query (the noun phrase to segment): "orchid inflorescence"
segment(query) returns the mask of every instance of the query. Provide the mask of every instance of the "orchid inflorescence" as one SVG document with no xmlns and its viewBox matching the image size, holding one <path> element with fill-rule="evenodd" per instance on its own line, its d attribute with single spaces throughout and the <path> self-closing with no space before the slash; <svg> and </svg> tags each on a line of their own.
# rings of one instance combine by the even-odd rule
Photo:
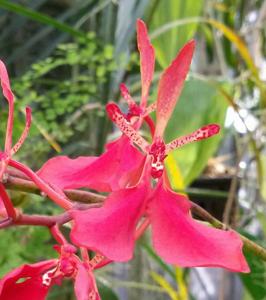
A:
<svg viewBox="0 0 266 300">
<path fill-rule="evenodd" d="M 190 66 L 196 42 L 191 41 L 186 44 L 160 78 L 156 102 L 148 106 L 148 97 L 154 71 L 155 59 L 154 50 L 149 39 L 145 23 L 138 19 L 137 24 L 137 43 L 140 56 L 140 65 L 142 90 L 140 105 L 135 102 L 124 83 L 120 85 L 121 95 L 128 104 L 128 113 L 123 113 L 117 104 L 112 102 L 107 104 L 106 109 L 109 117 L 122 133 L 121 137 L 106 145 L 106 151 L 98 157 L 80 157 L 73 159 L 61 155 L 48 160 L 36 173 L 25 165 L 13 159 L 12 155 L 17 152 L 27 136 L 30 127 L 31 113 L 30 108 L 26 109 L 26 127 L 19 140 L 12 148 L 12 138 L 14 99 L 5 65 L 0 61 L 0 75 L 3 94 L 9 103 L 9 110 L 5 148 L 1 155 L 0 174 L 1 178 L 0 195 L 1 228 L 18 224 L 47 226 L 58 244 L 54 247 L 58 254 L 58 258 L 21 266 L 13 270 L 0 280 L 0 300 L 14 299 L 25 300 L 30 291 L 32 299 L 45 299 L 51 286 L 61 283 L 65 277 L 73 280 L 75 293 L 78 300 L 100 299 L 93 273 L 94 269 L 101 268 L 112 262 L 126 262 L 133 257 L 135 241 L 150 227 L 153 247 L 159 256 L 168 263 L 183 267 L 196 267 L 201 266 L 220 267 L 237 272 L 249 272 L 249 268 L 242 251 L 243 242 L 235 231 L 212 228 L 192 218 L 190 211 L 191 203 L 186 195 L 173 192 L 164 166 L 164 160 L 171 151 L 192 142 L 212 137 L 219 132 L 219 124 L 209 124 L 185 136 L 179 137 L 169 143 L 164 142 L 164 132 L 180 94 Z M 49 198 L 65 210 L 65 214 L 52 219 L 44 216 L 27 216 L 15 208 L 6 191 L 3 183 L 11 167 L 24 174 L 25 178 L 32 181 Z M 77 205 L 66 196 L 65 189 L 89 188 L 99 192 L 107 192 L 108 195 L 101 206 L 85 205 Z M 60 226 L 71 221 L 70 243 L 60 231 Z M 144 122 L 149 126 L 151 137 L 151 143 L 141 136 L 140 130 Z M 156 111 L 156 125 L 150 115 L 152 111 Z M 87 250 L 96 252 L 91 259 Z"/>
</svg>

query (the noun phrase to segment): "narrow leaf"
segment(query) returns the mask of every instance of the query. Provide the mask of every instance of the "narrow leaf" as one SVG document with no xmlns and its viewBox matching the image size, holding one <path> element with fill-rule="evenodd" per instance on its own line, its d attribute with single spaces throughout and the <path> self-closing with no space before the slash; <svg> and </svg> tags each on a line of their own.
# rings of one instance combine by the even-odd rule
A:
<svg viewBox="0 0 266 300">
<path fill-rule="evenodd" d="M 70 26 L 46 15 L 44 14 L 25 7 L 21 5 L 13 3 L 10 1 L 4 0 L 0 0 L 0 7 L 7 10 L 26 17 L 30 19 L 53 27 L 59 30 L 67 33 L 73 36 L 78 37 L 86 37 L 85 33 L 82 32 L 78 30 L 74 29 Z"/>
<path fill-rule="evenodd" d="M 179 300 L 178 294 L 177 293 L 171 285 L 160 275 L 155 272 L 151 272 L 151 275 L 154 281 L 162 287 L 167 293 L 170 296 L 171 300 Z"/>
</svg>

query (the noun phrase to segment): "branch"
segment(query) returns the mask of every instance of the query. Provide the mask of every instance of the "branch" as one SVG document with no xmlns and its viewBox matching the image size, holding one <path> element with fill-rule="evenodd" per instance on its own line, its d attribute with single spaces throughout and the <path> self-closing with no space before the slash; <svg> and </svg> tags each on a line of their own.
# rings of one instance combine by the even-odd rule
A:
<svg viewBox="0 0 266 300">
<path fill-rule="evenodd" d="M 42 195 L 42 192 L 35 183 L 29 180 L 20 178 L 18 177 L 11 176 L 9 175 L 4 185 L 7 189 L 14 190 L 41 195 Z M 65 190 L 64 192 L 68 198 L 72 200 L 72 201 L 86 203 L 97 203 L 105 201 L 105 197 L 91 192 L 80 190 L 73 190 L 69 189 L 71 190 Z"/>
<path fill-rule="evenodd" d="M 1 229 L 16 225 L 22 226 L 24 225 L 41 226 L 52 227 L 55 225 L 62 225 L 72 220 L 72 218 L 69 213 L 69 211 L 67 211 L 63 213 L 58 215 L 53 216 L 47 215 L 42 215 L 34 214 L 36 215 L 31 215 L 20 213 L 18 211 L 16 219 L 8 218 L 0 222 L 0 229 Z M 88 209 L 101 207 L 101 203 L 97 203 L 93 204 L 76 204 L 73 208 L 81 210 L 85 210 Z"/>
</svg>

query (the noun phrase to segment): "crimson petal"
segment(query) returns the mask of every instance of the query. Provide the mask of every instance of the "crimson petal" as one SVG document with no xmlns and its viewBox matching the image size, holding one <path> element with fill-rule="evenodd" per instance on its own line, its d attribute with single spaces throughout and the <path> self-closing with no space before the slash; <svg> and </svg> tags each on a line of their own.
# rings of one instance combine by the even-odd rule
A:
<svg viewBox="0 0 266 300">
<path fill-rule="evenodd" d="M 3 94 L 7 101 L 8 101 L 9 107 L 8 119 L 6 132 L 5 147 L 5 153 L 6 151 L 9 156 L 12 145 L 12 133 L 13 129 L 14 113 L 14 95 L 11 89 L 10 84 L 8 73 L 4 63 L 0 60 L 0 78 Z"/>
<path fill-rule="evenodd" d="M 75 294 L 77 298 L 77 300 L 86 300 L 91 299 L 100 300 L 100 297 L 97 290 L 94 278 L 93 279 L 93 274 L 88 270 L 86 268 L 83 264 L 79 264 L 78 267 L 74 285 Z M 91 298 L 88 296 L 91 295 Z"/>
<path fill-rule="evenodd" d="M 168 121 L 173 111 L 177 101 L 182 89 L 184 82 L 188 72 L 195 46 L 195 42 L 192 40 L 185 45 L 180 51 L 169 67 L 165 70 L 160 79 L 158 88 L 157 107 L 156 113 L 157 123 L 155 135 L 158 137 L 162 137 L 164 131 Z"/>
<path fill-rule="evenodd" d="M 242 248 L 243 244 L 237 233 L 231 230 L 227 231 L 220 230 L 206 226 L 194 220 L 189 213 L 190 204 L 186 197 L 166 189 L 160 183 L 154 193 L 154 197 L 150 207 L 150 211 L 152 228 L 152 237 L 155 250 L 165 261 L 183 267 L 209 266 L 210 267 L 222 267 L 232 271 L 243 272 L 249 272 L 249 268 L 245 259 L 242 253 Z"/>
<path fill-rule="evenodd" d="M 114 142 L 110 143 L 107 147 L 107 151 L 99 157 L 79 157 L 75 159 L 71 159 L 65 156 L 58 156 L 47 161 L 37 173 L 44 180 L 62 189 L 66 189 L 86 187 L 97 190 L 97 191 L 108 192 L 122 188 L 130 183 L 135 184 L 138 179 L 145 157 L 137 149 L 131 145 L 129 139 L 125 136 L 123 136 Z"/>
<path fill-rule="evenodd" d="M 138 186 L 114 192 L 110 194 L 102 208 L 90 209 L 86 211 L 72 210 L 70 213 L 74 219 L 74 225 L 71 234 L 71 239 L 76 245 L 85 247 L 98 252 L 110 259 L 116 261 L 127 261 L 131 259 L 133 255 L 134 241 L 134 234 L 136 226 L 143 212 L 145 198 L 148 192 L 148 185 L 141 183 Z"/>
<path fill-rule="evenodd" d="M 144 109 L 146 107 L 147 99 L 151 82 L 153 77 L 155 61 L 155 58 L 154 49 L 150 42 L 148 35 L 147 29 L 145 24 L 142 20 L 138 19 L 137 22 L 137 42 L 138 48 L 140 55 L 140 67 L 141 71 L 142 93 L 142 99 L 141 104 Z"/>
<path fill-rule="evenodd" d="M 56 260 L 48 260 L 39 263 L 33 264 L 26 264 L 19 267 L 13 270 L 3 277 L 0 281 L 0 299 L 3 300 L 11 300 L 9 299 L 24 300 L 33 299 L 44 300 L 50 288 L 42 283 L 42 275 L 47 271 L 56 266 Z M 23 280 L 22 282 L 18 282 L 19 280 Z"/>
</svg>

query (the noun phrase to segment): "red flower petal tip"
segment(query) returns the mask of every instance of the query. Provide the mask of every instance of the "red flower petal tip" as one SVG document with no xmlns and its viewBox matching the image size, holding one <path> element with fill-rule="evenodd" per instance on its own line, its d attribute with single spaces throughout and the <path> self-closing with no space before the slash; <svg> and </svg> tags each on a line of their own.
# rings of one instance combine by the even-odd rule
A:
<svg viewBox="0 0 266 300">
<path fill-rule="evenodd" d="M 159 84 L 158 90 L 157 105 L 157 111 L 156 115 L 157 119 L 156 131 L 155 135 L 162 137 L 166 126 L 170 118 L 175 106 L 183 87 L 184 82 L 188 73 L 195 47 L 195 41 L 191 40 L 182 48 L 176 57 L 170 65 L 164 72 L 161 77 Z"/>
<path fill-rule="evenodd" d="M 137 22 L 137 42 L 138 48 L 140 55 L 140 67 L 141 75 L 142 91 L 141 108 L 145 108 L 147 103 L 147 99 L 151 82 L 154 74 L 155 56 L 154 49 L 149 39 L 148 32 L 145 24 L 142 20 L 138 19 Z"/>
</svg>

